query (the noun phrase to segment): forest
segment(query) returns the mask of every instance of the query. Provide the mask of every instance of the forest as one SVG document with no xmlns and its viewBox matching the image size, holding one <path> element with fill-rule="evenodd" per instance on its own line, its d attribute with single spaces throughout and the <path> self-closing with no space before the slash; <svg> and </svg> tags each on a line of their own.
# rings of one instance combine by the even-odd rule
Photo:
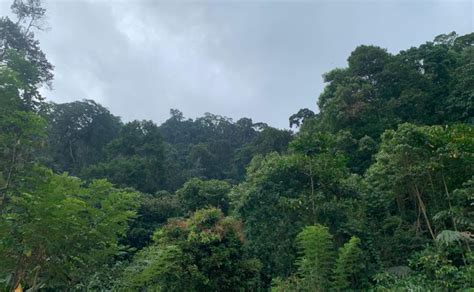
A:
<svg viewBox="0 0 474 292">
<path fill-rule="evenodd" d="M 210 113 L 194 119 L 186 118 L 180 110 L 171 108 L 169 117 L 161 126 L 149 120 L 123 121 L 97 102 L 85 100 L 59 104 L 46 100 L 39 89 L 52 85 L 54 70 L 35 35 L 46 12 L 39 0 L 25 1 L 15 0 L 11 7 L 15 19 L 0 17 L 0 291 L 367 291 L 453 291 L 474 289 L 474 64 L 474 33 L 459 36 L 454 32 L 440 35 L 424 44 L 392 54 L 380 47 L 360 45 L 348 56 L 346 68 L 336 68 L 324 74 L 325 87 L 313 109 L 304 108 L 287 119 L 291 130 L 282 130 L 248 118 L 236 120 Z"/>
</svg>

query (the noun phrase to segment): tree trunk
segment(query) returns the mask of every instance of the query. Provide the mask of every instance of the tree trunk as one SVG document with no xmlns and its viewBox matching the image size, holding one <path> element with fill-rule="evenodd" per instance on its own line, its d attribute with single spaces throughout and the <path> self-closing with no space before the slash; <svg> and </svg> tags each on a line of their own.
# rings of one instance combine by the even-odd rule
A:
<svg viewBox="0 0 474 292">
<path fill-rule="evenodd" d="M 428 216 L 427 217 L 426 207 L 421 197 L 421 195 L 416 185 L 415 186 L 415 194 L 418 200 L 419 206 L 422 213 L 426 222 L 427 226 L 428 229 L 433 240 L 435 240 L 435 236 L 430 223 Z"/>
</svg>

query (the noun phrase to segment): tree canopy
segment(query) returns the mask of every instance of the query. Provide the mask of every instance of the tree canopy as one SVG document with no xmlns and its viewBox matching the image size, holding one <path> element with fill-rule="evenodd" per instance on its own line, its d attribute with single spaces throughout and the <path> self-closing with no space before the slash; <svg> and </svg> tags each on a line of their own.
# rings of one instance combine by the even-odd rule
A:
<svg viewBox="0 0 474 292">
<path fill-rule="evenodd" d="M 16 22 L 4 16 L 0 20 L 0 290 L 11 291 L 251 291 L 452 291 L 473 289 L 474 205 L 474 34 L 459 36 L 455 32 L 437 36 L 434 40 L 395 54 L 377 46 L 360 45 L 349 55 L 347 67 L 333 69 L 324 75 L 325 87 L 314 109 L 303 108 L 289 118 L 289 126 L 297 128 L 296 132 L 275 128 L 245 117 L 237 120 L 209 113 L 191 120 L 177 109 L 171 109 L 169 119 L 159 125 L 149 120 L 123 121 L 92 99 L 59 104 L 47 101 L 40 95 L 40 87 L 53 81 L 53 68 L 40 48 L 34 32 L 43 28 L 46 11 L 39 0 L 14 0 L 12 7 Z"/>
</svg>

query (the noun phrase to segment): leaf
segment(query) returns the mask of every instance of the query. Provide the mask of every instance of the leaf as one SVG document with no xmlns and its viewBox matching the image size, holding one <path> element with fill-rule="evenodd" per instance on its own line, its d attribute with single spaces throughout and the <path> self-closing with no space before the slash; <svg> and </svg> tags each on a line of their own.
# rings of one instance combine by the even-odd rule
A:
<svg viewBox="0 0 474 292">
<path fill-rule="evenodd" d="M 400 278 L 402 278 L 407 276 L 413 271 L 407 266 L 392 266 L 394 267 L 387 268 L 386 271 L 388 273 L 396 276 Z"/>
<path fill-rule="evenodd" d="M 444 230 L 438 234 L 435 240 L 445 245 L 449 245 L 454 242 L 463 239 L 464 237 L 461 232 L 456 231 L 448 230 Z"/>
</svg>

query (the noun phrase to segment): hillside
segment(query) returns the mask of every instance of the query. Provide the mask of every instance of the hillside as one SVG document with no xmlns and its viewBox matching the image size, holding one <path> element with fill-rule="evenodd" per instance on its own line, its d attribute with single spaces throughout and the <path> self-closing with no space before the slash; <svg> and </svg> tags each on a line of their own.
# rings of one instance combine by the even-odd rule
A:
<svg viewBox="0 0 474 292">
<path fill-rule="evenodd" d="M 93 99 L 55 104 L 42 97 L 40 87 L 52 83 L 54 71 L 29 26 L 44 15 L 45 9 L 34 5 L 18 6 L 15 11 L 20 21 L 0 17 L 0 290 L 99 291 L 444 291 L 474 289 L 474 212 L 474 35 L 440 34 L 433 41 L 392 54 L 380 47 L 360 45 L 348 56 L 346 67 L 334 69 L 324 74 L 325 87 L 312 109 L 303 109 L 288 118 L 290 130 L 278 129 L 245 117 L 237 120 L 209 113 L 194 119 L 186 118 L 179 109 L 170 109 L 170 117 L 160 125 L 148 120 L 123 121 Z"/>
</svg>

